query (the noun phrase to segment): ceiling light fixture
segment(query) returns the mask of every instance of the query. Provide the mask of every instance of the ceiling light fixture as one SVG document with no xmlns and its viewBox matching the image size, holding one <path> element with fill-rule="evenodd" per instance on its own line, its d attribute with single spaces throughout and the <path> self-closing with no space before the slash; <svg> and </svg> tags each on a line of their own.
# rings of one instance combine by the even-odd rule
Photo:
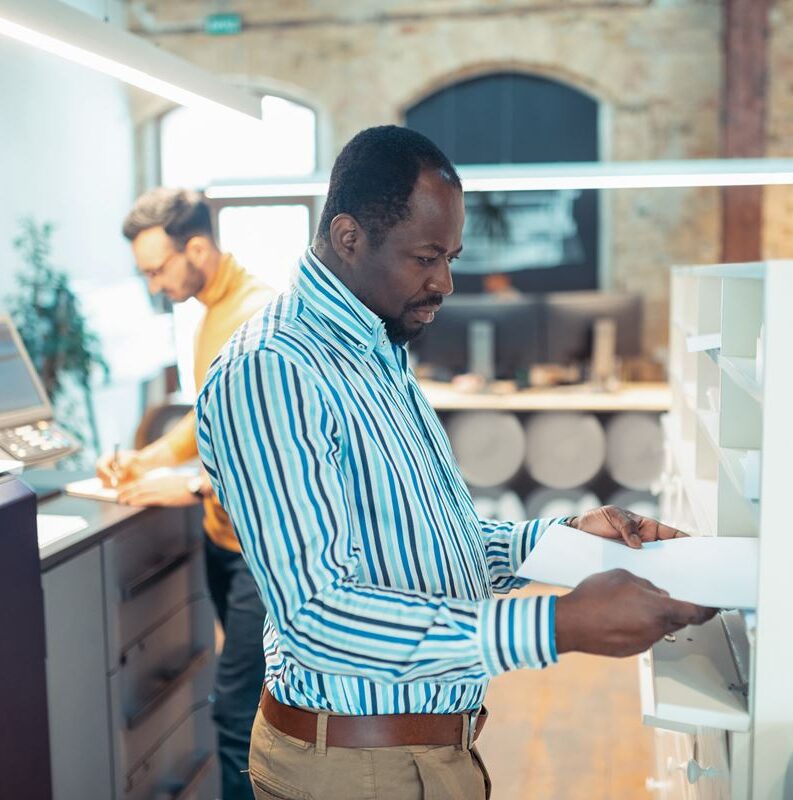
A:
<svg viewBox="0 0 793 800">
<path fill-rule="evenodd" d="M 160 48 L 144 39 L 55 0 L 0 0 L 0 34 L 98 71 L 184 106 L 244 116 L 246 120 L 261 119 L 261 100 L 254 95 L 225 83 L 210 73 Z"/>
<path fill-rule="evenodd" d="M 560 164 L 494 165 L 459 166 L 458 170 L 465 191 L 532 191 L 570 189 L 627 189 L 705 187 L 793 184 L 793 159 L 729 159 L 693 160 L 669 161 L 601 162 L 577 162 Z M 289 181 L 282 178 L 272 182 L 243 183 L 215 185 L 207 188 L 206 195 L 214 199 L 269 197 L 324 196 L 328 191 L 328 175 L 316 174 L 305 178 Z"/>
</svg>

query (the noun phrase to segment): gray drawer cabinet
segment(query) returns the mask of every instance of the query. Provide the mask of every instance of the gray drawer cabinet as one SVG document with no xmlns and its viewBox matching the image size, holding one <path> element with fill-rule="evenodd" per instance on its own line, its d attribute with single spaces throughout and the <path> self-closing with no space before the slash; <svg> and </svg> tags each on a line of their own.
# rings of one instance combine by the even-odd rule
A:
<svg viewBox="0 0 793 800">
<path fill-rule="evenodd" d="M 43 573 L 47 638 L 47 668 L 54 799 L 60 800 L 212 800 L 219 795 L 211 701 L 214 666 L 214 625 L 212 605 L 205 590 L 201 522 L 194 509 L 152 509 L 133 515 L 97 538 L 95 544 Z"/>
<path fill-rule="evenodd" d="M 53 796 L 55 800 L 76 800 L 80 798 L 113 798 L 112 755 L 109 724 L 109 697 L 105 661 L 103 586 L 100 547 L 95 546 L 42 575 L 47 653 L 46 667 Z"/>
<path fill-rule="evenodd" d="M 140 762 L 136 769 L 129 773 L 125 786 L 125 796 L 130 800 L 214 800 L 217 794 L 214 777 L 216 770 L 215 755 L 207 746 L 205 732 L 211 725 L 211 705 L 205 703 L 183 718 L 163 742 Z"/>
</svg>

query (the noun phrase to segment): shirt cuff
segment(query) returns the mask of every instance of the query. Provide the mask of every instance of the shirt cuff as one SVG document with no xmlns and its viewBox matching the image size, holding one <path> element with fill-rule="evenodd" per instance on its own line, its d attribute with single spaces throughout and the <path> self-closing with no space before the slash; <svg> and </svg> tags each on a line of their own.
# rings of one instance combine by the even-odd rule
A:
<svg viewBox="0 0 793 800">
<path fill-rule="evenodd" d="M 553 524 L 561 523 L 569 517 L 559 517 L 557 518 L 544 518 L 516 524 L 516 529 L 511 539 L 510 548 L 510 561 L 511 571 L 514 575 L 540 539 Z"/>
<path fill-rule="evenodd" d="M 555 619 L 556 595 L 484 600 L 479 618 L 479 634 L 483 663 L 486 671 L 491 677 L 517 668 L 543 668 L 558 661 L 555 639 Z"/>
</svg>

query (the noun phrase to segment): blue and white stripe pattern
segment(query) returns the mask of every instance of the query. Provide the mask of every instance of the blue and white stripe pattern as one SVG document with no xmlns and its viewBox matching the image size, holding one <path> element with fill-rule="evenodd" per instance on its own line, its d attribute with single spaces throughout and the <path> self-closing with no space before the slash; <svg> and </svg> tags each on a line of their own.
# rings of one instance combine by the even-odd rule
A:
<svg viewBox="0 0 793 800">
<path fill-rule="evenodd" d="M 302 259 L 293 287 L 238 330 L 212 366 L 197 404 L 199 452 L 220 500 L 229 513 L 268 612 L 264 635 L 266 682 L 274 697 L 285 703 L 351 715 L 414 712 L 454 713 L 480 706 L 490 676 L 518 667 L 542 667 L 555 660 L 553 597 L 492 598 L 524 583 L 513 572 L 554 519 L 516 523 L 479 520 L 438 418 L 419 389 L 408 363 L 406 347 L 389 343 L 382 321 L 356 298 L 309 250 Z"/>
</svg>

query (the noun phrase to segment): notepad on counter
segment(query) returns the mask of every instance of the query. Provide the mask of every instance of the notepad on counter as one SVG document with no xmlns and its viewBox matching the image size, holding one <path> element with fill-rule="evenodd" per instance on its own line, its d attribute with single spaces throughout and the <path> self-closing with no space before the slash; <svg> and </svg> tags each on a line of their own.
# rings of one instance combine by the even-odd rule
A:
<svg viewBox="0 0 793 800">
<path fill-rule="evenodd" d="M 118 490 L 114 488 L 104 486 L 100 478 L 96 477 L 72 482 L 65 485 L 64 489 L 66 494 L 77 497 L 116 502 L 118 497 Z"/>
<path fill-rule="evenodd" d="M 88 522 L 81 516 L 74 516 L 43 514 L 37 514 L 37 529 L 38 543 L 40 548 L 50 544 L 60 539 L 88 528 Z"/>
<path fill-rule="evenodd" d="M 716 608 L 752 609 L 756 607 L 759 545 L 757 538 L 711 537 L 689 537 L 646 543 L 639 549 L 633 549 L 619 542 L 605 539 L 563 525 L 554 525 L 549 528 L 517 571 L 519 577 L 555 585 L 574 587 L 590 575 L 618 568 L 624 569 L 649 581 L 668 592 L 674 598 Z"/>
</svg>

